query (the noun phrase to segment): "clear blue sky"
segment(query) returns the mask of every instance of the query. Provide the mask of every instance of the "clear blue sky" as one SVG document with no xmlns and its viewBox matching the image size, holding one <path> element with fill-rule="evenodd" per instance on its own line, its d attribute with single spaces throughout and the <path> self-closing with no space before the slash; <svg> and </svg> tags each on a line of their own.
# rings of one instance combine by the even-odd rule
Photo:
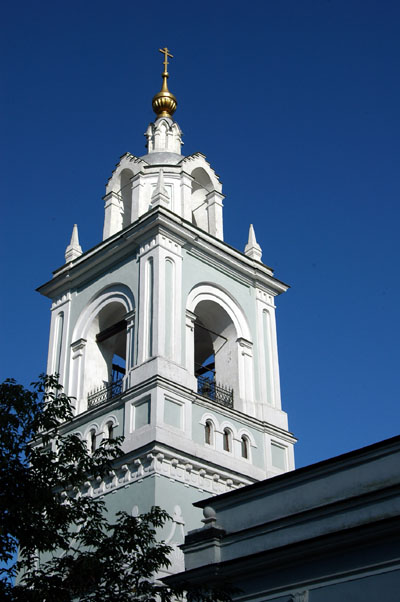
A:
<svg viewBox="0 0 400 602">
<path fill-rule="evenodd" d="M 173 51 L 169 84 L 180 102 L 175 116 L 184 133 L 184 153 L 203 152 L 221 177 L 225 195 L 225 241 L 243 250 L 250 222 L 254 223 L 264 260 L 291 289 L 276 301 L 283 403 L 291 429 L 299 439 L 296 455 L 298 467 L 397 434 L 400 415 L 399 382 L 399 252 L 400 44 L 399 37 L 400 3 L 394 1 L 290 0 L 235 2 L 75 2 L 20 2 L 3 6 L 0 41 L 2 69 L 1 116 L 2 249 L 1 378 L 11 376 L 27 384 L 45 369 L 49 321 L 49 301 L 33 291 L 63 262 L 73 223 L 77 222 L 84 251 L 101 241 L 104 185 L 120 155 L 128 151 L 137 155 L 145 154 L 143 134 L 152 118 L 151 97 L 160 89 L 162 58 L 157 49 L 166 45 Z"/>
</svg>

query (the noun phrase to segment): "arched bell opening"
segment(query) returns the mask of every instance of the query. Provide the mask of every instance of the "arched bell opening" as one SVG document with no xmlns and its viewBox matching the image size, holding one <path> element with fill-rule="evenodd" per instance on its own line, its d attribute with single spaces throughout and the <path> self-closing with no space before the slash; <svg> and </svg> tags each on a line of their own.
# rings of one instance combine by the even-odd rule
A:
<svg viewBox="0 0 400 602">
<path fill-rule="evenodd" d="M 192 223 L 200 228 L 209 232 L 208 215 L 208 209 L 207 194 L 214 189 L 210 177 L 203 168 L 195 168 L 191 175 L 193 179 L 192 182 L 191 198 L 192 218 Z"/>
<path fill-rule="evenodd" d="M 111 302 L 102 309 L 93 319 L 87 335 L 87 348 L 85 366 L 85 378 L 84 389 L 88 397 L 88 407 L 112 397 L 122 392 L 122 382 L 126 369 L 127 327 L 125 318 L 126 310 L 123 304 L 116 302 Z"/>
<path fill-rule="evenodd" d="M 235 327 L 227 312 L 216 302 L 209 300 L 199 301 L 195 309 L 194 336 L 194 373 L 198 382 L 198 392 L 202 395 L 232 408 L 234 395 L 238 392 L 238 366 L 237 335 Z"/>
</svg>

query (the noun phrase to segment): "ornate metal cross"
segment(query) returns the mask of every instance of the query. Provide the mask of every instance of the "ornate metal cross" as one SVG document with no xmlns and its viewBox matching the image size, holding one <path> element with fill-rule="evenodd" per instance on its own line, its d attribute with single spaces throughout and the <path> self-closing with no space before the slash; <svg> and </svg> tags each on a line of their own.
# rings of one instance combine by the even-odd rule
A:
<svg viewBox="0 0 400 602">
<path fill-rule="evenodd" d="M 167 72 L 168 58 L 168 57 L 173 58 L 173 57 L 172 53 L 171 55 L 167 47 L 163 48 L 165 49 L 159 49 L 159 50 L 163 55 L 164 53 L 164 62 L 163 60 L 164 68 L 164 72 Z"/>
</svg>

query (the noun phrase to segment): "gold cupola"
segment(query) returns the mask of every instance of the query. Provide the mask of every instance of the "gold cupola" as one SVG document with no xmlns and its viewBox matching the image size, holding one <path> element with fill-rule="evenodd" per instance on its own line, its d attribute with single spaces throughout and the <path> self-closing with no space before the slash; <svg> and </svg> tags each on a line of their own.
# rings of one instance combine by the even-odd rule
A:
<svg viewBox="0 0 400 602">
<path fill-rule="evenodd" d="M 177 107 L 177 101 L 175 96 L 168 90 L 167 81 L 169 75 L 167 70 L 168 62 L 168 57 L 173 58 L 173 55 L 169 53 L 168 48 L 158 50 L 164 55 L 164 72 L 162 73 L 163 81 L 162 87 L 159 93 L 154 96 L 152 102 L 152 107 L 158 118 L 165 117 L 172 117 Z"/>
</svg>

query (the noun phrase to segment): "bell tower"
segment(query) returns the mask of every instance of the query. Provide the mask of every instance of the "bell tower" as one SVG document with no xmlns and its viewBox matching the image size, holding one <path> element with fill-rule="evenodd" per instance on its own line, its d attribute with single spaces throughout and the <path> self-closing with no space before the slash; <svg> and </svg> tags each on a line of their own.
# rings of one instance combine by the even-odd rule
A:
<svg viewBox="0 0 400 602">
<path fill-rule="evenodd" d="M 173 570 L 181 569 L 182 556 L 178 547 L 187 531 L 200 526 L 201 512 L 193 507 L 192 502 L 294 469 L 293 445 L 296 441 L 288 429 L 287 416 L 281 407 L 274 299 L 289 288 L 274 277 L 272 269 L 261 262 L 261 250 L 251 225 L 244 253 L 224 243 L 222 184 L 203 154 L 181 155 L 182 131 L 173 118 L 178 102 L 167 86 L 169 49 L 165 48 L 162 90 L 152 98 L 156 119 L 146 129 L 147 153 L 140 157 L 127 153 L 122 156 L 106 185 L 103 241 L 82 254 L 76 225 L 65 255 L 66 263 L 54 272 L 53 278 L 38 290 L 52 300 L 48 373 L 57 372 L 67 394 L 75 398 L 75 419 L 67 426 L 86 440 L 92 450 L 103 438 L 124 435 L 124 456 L 106 481 L 91 480 L 87 484 L 89 494 L 106 496 L 110 508 L 142 513 L 155 504 L 165 508 L 173 518 L 164 539 L 174 547 Z"/>
</svg>

